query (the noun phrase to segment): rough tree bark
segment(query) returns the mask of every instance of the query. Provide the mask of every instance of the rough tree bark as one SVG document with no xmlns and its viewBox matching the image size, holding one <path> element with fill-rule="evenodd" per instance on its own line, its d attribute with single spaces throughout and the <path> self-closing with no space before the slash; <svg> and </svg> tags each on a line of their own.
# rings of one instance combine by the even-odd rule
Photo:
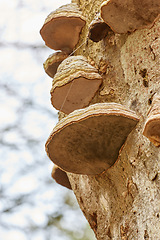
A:
<svg viewBox="0 0 160 240">
<path fill-rule="evenodd" d="M 120 103 L 137 113 L 140 117 L 140 122 L 128 137 L 115 165 L 102 174 L 94 176 L 72 174 L 68 174 L 71 184 L 80 206 L 92 229 L 93 229 L 98 240 L 106 239 L 123 240 L 132 239 L 136 240 L 149 239 L 157 240 L 160 239 L 160 148 L 155 147 L 142 133 L 147 115 L 152 99 L 153 93 L 160 91 L 160 20 L 159 18 L 151 29 L 138 30 L 131 34 L 113 34 L 96 44 L 90 40 L 77 50 L 75 55 L 83 55 L 87 57 L 89 61 L 97 67 L 103 78 L 103 84 L 91 103 L 104 102 L 113 102 Z M 93 20 L 96 11 L 99 11 L 102 0 L 73 0 L 72 2 L 78 3 L 85 16 L 87 16 L 87 23 L 81 34 L 81 38 L 77 47 L 79 46 L 87 39 L 89 23 Z"/>
</svg>

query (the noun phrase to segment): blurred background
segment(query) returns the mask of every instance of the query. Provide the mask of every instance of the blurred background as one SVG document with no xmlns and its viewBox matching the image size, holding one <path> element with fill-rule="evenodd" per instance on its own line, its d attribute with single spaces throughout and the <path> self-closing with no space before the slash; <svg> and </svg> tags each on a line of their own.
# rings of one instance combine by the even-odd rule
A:
<svg viewBox="0 0 160 240">
<path fill-rule="evenodd" d="M 69 3 L 69 0 L 10 0 L 0 0 L 1 17 L 0 20 L 0 136 L 0 236 L 1 240 L 77 240 L 94 240 L 94 235 L 77 204 L 76 199 L 73 192 L 55 183 L 51 177 L 52 163 L 46 155 L 44 148 L 45 143 L 50 133 L 58 120 L 57 111 L 51 106 L 50 99 L 50 92 L 52 80 L 45 73 L 43 67 L 43 63 L 53 51 L 45 46 L 39 32 L 47 15 L 60 6 Z"/>
</svg>

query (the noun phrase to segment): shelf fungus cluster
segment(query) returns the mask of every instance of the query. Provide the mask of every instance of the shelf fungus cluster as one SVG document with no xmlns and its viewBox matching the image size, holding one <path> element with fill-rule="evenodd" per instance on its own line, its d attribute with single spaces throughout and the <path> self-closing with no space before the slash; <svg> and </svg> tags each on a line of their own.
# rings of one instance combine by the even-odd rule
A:
<svg viewBox="0 0 160 240">
<path fill-rule="evenodd" d="M 153 98 L 152 105 L 150 111 L 149 111 L 147 119 L 145 125 L 143 134 L 157 147 L 160 147 L 160 95 L 156 94 Z"/>
<path fill-rule="evenodd" d="M 82 108 L 89 105 L 90 102 L 99 88 L 102 82 L 102 78 L 99 74 L 96 68 L 95 68 L 89 64 L 84 56 L 72 56 L 65 59 L 59 66 L 53 80 L 51 92 L 51 101 L 53 106 L 57 109 L 67 114 L 77 109 Z"/>
<path fill-rule="evenodd" d="M 84 56 L 70 56 L 78 42 L 80 34 L 86 22 L 85 18 L 82 14 L 77 5 L 72 3 L 61 7 L 49 15 L 40 31 L 40 33 L 46 45 L 52 49 L 61 51 L 51 54 L 44 64 L 44 68 L 47 74 L 52 78 L 51 101 L 52 105 L 58 110 L 69 115 L 58 122 L 48 139 L 45 146 L 47 154 L 51 160 L 55 164 L 52 171 L 52 176 L 56 182 L 70 189 L 71 187 L 67 174 L 67 172 L 78 174 L 99 174 L 111 167 L 117 160 L 120 152 L 128 136 L 138 122 L 139 119 L 136 113 L 117 103 L 99 103 L 88 106 L 98 90 L 102 82 L 102 78 L 99 74 L 97 69 L 89 64 Z M 127 3 L 119 0 L 108 0 L 103 3 L 101 7 L 101 17 L 99 12 L 90 24 L 88 36 L 92 41 L 97 42 L 103 39 L 113 30 L 120 33 L 134 30 L 138 26 L 135 18 L 131 20 L 133 14 L 134 16 L 136 3 L 132 4 L 133 1 L 129 0 Z M 152 15 L 154 8 L 160 4 L 154 3 L 152 9 L 148 1 L 144 8 L 146 11 L 148 5 L 151 9 L 146 15 L 148 16 L 143 16 L 144 12 L 140 15 L 139 22 L 151 23 L 157 15 L 158 10 Z M 136 21 L 133 28 L 132 22 Z M 144 5 L 144 0 L 141 4 Z"/>
<path fill-rule="evenodd" d="M 83 109 L 76 110 L 60 121 L 53 130 L 46 143 L 46 151 L 50 159 L 58 166 L 65 171 L 78 174 L 98 174 L 111 167 L 115 163 L 118 158 L 120 150 L 125 142 L 127 137 L 139 121 L 138 116 L 134 112 L 127 109 L 122 105 L 115 103 L 97 103 Z"/>
<path fill-rule="evenodd" d="M 154 22 L 160 13 L 160 1 L 158 0 L 134 0 L 136 1 L 130 0 L 125 1 L 123 0 L 107 0 L 102 3 L 101 8 L 101 16 L 106 24 L 108 24 L 114 32 L 119 33 L 123 33 L 132 32 L 138 29 L 148 28 L 152 26 Z"/>
<path fill-rule="evenodd" d="M 59 168 L 58 166 L 54 165 L 54 167 L 53 167 L 51 175 L 54 180 L 59 184 L 62 186 L 63 186 L 71 190 L 72 188 L 67 175 L 66 172 Z"/>
</svg>

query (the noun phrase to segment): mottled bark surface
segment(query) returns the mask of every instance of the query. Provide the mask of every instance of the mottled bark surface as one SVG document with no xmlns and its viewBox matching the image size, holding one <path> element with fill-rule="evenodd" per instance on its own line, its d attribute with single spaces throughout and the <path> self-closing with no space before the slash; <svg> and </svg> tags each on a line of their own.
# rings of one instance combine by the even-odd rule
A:
<svg viewBox="0 0 160 240">
<path fill-rule="evenodd" d="M 155 147 L 147 138 L 142 135 L 143 130 L 149 108 L 152 101 L 152 95 L 160 90 L 160 19 L 158 19 L 151 29 L 138 30 L 130 34 L 111 34 L 99 43 L 95 43 L 90 40 L 75 52 L 75 55 L 81 54 L 87 57 L 91 64 L 94 64 L 103 78 L 103 84 L 91 104 L 99 102 L 114 102 L 119 103 L 136 112 L 140 117 L 140 122 L 128 137 L 126 142 L 119 156 L 117 163 L 103 174 L 92 176 L 73 174 L 68 174 L 71 184 L 80 206 L 95 233 L 98 240 L 106 239 L 112 239 L 116 240 L 121 239 L 125 240 L 136 239 L 140 240 L 145 239 L 160 239 L 160 148 Z M 103 0 L 76 0 L 72 2 L 78 3 L 87 19 L 87 23 L 81 34 L 81 38 L 77 47 L 81 45 L 86 40 L 88 33 L 88 26 L 93 19 L 96 11 L 98 11 Z"/>
</svg>

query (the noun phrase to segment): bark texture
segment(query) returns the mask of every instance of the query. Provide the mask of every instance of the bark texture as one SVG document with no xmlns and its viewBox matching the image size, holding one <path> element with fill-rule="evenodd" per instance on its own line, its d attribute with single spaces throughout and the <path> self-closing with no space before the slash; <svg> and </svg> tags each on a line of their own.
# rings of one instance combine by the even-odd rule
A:
<svg viewBox="0 0 160 240">
<path fill-rule="evenodd" d="M 140 117 L 140 122 L 128 137 L 115 165 L 105 172 L 99 175 L 94 176 L 88 175 L 68 174 L 71 184 L 80 206 L 92 229 L 93 229 L 98 240 L 118 239 L 127 240 L 160 239 L 160 148 L 156 147 L 142 134 L 148 111 L 152 101 L 152 97 L 154 93 L 160 91 L 160 19 L 158 19 L 150 29 L 137 30 L 131 34 L 111 34 L 101 41 L 97 43 L 93 43 L 90 39 L 87 43 L 88 27 L 104 0 L 73 0 L 72 2 L 78 3 L 84 15 L 87 16 L 87 23 L 82 32 L 77 47 L 84 43 L 73 55 L 82 55 L 87 57 L 90 63 L 96 66 L 103 79 L 103 84 L 91 103 L 106 102 L 114 102 L 119 103 L 136 112 Z"/>
</svg>

